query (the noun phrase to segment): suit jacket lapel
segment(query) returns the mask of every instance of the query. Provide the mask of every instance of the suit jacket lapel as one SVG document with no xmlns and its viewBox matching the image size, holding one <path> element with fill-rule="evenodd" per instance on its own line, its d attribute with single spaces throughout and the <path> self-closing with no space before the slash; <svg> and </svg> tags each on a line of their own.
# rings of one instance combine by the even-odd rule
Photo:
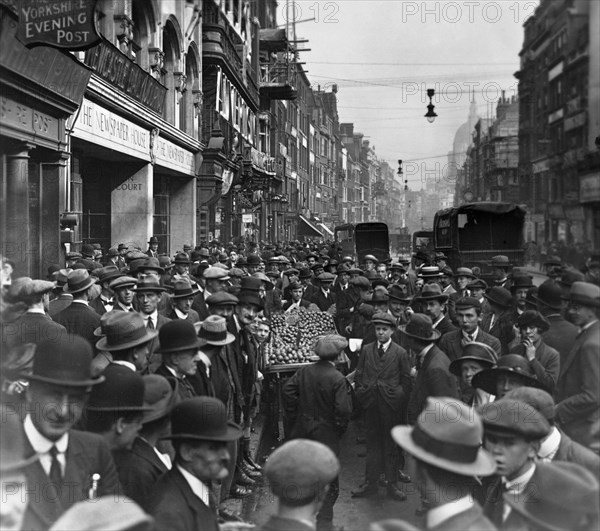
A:
<svg viewBox="0 0 600 531">
<path fill-rule="evenodd" d="M 141 458 L 145 460 L 149 463 L 155 468 L 162 473 L 166 472 L 169 470 L 166 466 L 156 454 L 153 448 L 145 441 L 138 437 L 134 443 L 133 452 Z"/>
<path fill-rule="evenodd" d="M 582 343 L 587 330 L 586 330 L 577 337 L 571 349 L 566 357 L 564 364 L 561 366 L 560 375 L 561 377 L 565 374 L 572 364 L 575 359 L 578 352 Z"/>
</svg>

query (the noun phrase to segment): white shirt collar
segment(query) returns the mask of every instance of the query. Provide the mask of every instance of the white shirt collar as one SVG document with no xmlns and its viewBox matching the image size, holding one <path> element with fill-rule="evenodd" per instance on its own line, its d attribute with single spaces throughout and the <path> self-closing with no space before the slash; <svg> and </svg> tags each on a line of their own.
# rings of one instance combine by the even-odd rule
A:
<svg viewBox="0 0 600 531">
<path fill-rule="evenodd" d="M 194 494 L 208 507 L 210 506 L 210 502 L 209 493 L 208 487 L 201 481 L 179 465 L 180 464 L 176 464 L 177 468 L 187 482 L 191 489 Z"/>
<path fill-rule="evenodd" d="M 46 313 L 43 308 L 29 307 L 26 313 L 33 314 L 39 314 L 46 315 Z"/>
<path fill-rule="evenodd" d="M 589 328 L 597 322 L 598 322 L 598 319 L 594 319 L 594 320 L 581 327 L 580 332 L 582 332 L 587 329 Z"/>
<path fill-rule="evenodd" d="M 445 315 L 445 314 L 442 313 L 434 323 L 432 323 L 433 328 L 436 328 L 439 323 L 444 319 Z"/>
<path fill-rule="evenodd" d="M 549 462 L 553 460 L 555 455 L 558 450 L 562 437 L 560 432 L 555 425 L 552 430 L 548 436 L 541 442 L 540 448 L 537 454 L 539 459 L 545 462 Z"/>
<path fill-rule="evenodd" d="M 531 479 L 535 471 L 536 467 L 534 463 L 524 474 L 510 481 L 505 481 L 504 476 L 502 479 L 507 496 L 508 495 L 513 497 L 515 501 L 519 501 L 528 483 Z M 508 503 L 504 502 L 502 520 L 505 521 L 511 513 L 512 508 Z"/>
<path fill-rule="evenodd" d="M 74 303 L 78 303 L 83 304 L 87 306 L 89 305 L 88 301 L 80 299 L 75 299 L 71 302 Z"/>
<path fill-rule="evenodd" d="M 136 372 L 136 368 L 134 364 L 130 362 L 123 360 L 113 360 L 112 363 L 115 364 L 119 365 L 124 366 L 130 369 L 134 372 Z"/>
<path fill-rule="evenodd" d="M 202 350 L 198 350 L 198 355 L 200 359 L 204 364 L 206 368 L 206 374 L 209 378 L 210 376 L 210 368 L 212 364 L 211 360 L 210 359 Z"/>
<path fill-rule="evenodd" d="M 387 342 L 382 345 L 381 345 L 385 353 L 388 349 L 392 342 L 392 341 L 391 337 Z M 377 347 L 379 348 L 380 344 L 378 341 Z"/>
<path fill-rule="evenodd" d="M 424 358 L 427 353 L 433 348 L 434 344 L 435 343 L 430 343 L 421 350 L 417 356 L 419 358 Z"/>
<path fill-rule="evenodd" d="M 158 312 L 156 308 L 151 314 L 146 314 L 142 312 L 139 313 L 141 314 L 146 324 L 148 320 L 150 318 L 151 318 L 155 328 L 157 328 L 157 327 Z"/>
<path fill-rule="evenodd" d="M 46 474 L 49 476 L 52 464 L 52 458 L 49 452 L 54 445 L 58 451 L 57 459 L 60 465 L 63 475 L 66 467 L 66 453 L 68 446 L 69 437 L 67 432 L 55 442 L 50 441 L 41 434 L 34 425 L 29 414 L 27 415 L 24 422 L 24 431 L 34 451 L 40 455 L 40 463 Z"/>
<path fill-rule="evenodd" d="M 173 368 L 168 365 L 165 364 L 165 366 L 169 372 L 171 372 L 176 378 L 181 379 L 185 378 L 185 374 L 182 375 L 177 372 L 176 369 Z"/>
<path fill-rule="evenodd" d="M 465 339 L 469 339 L 469 335 L 473 336 L 473 340 L 475 341 L 479 333 L 479 327 L 478 327 L 470 334 L 467 333 L 463 330 L 460 331 Z"/>
<path fill-rule="evenodd" d="M 470 496 L 466 496 L 459 499 L 431 509 L 428 512 L 426 517 L 427 525 L 427 529 L 432 529 L 439 526 L 444 522 L 448 520 L 452 517 L 469 509 L 474 506 L 474 503 Z"/>
<path fill-rule="evenodd" d="M 186 320 L 189 314 L 186 314 L 182 312 L 177 308 L 174 308 L 175 313 L 179 319 L 184 320 Z"/>
</svg>

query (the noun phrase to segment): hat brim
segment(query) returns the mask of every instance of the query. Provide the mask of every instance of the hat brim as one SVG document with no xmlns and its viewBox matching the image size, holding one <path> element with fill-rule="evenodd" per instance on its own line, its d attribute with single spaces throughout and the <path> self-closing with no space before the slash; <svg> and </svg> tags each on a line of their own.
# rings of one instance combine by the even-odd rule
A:
<svg viewBox="0 0 600 531">
<path fill-rule="evenodd" d="M 166 401 L 160 403 L 160 406 L 150 407 L 148 412 L 144 412 L 142 420 L 142 424 L 146 424 L 165 417 L 170 414 L 171 410 L 178 402 L 178 390 L 179 382 L 175 379 L 171 379 L 170 383 L 174 384 L 170 398 Z"/>
<path fill-rule="evenodd" d="M 184 345 L 179 346 L 175 348 L 163 348 L 162 346 L 154 351 L 161 354 L 166 354 L 180 352 L 199 348 L 202 345 L 199 337 L 194 342 Z"/>
<path fill-rule="evenodd" d="M 489 368 L 493 367 L 495 363 L 489 360 L 482 358 L 474 356 L 462 356 L 455 359 L 450 363 L 449 367 L 449 371 L 453 374 L 459 377 L 461 376 L 460 368 L 463 361 L 475 361 L 484 364 Z"/>
<path fill-rule="evenodd" d="M 178 294 L 173 294 L 171 293 L 170 295 L 172 299 L 184 298 L 195 297 L 200 291 L 200 289 L 196 288 L 192 288 L 192 292 L 190 293 L 182 294 L 176 295 Z"/>
<path fill-rule="evenodd" d="M 121 406 L 111 406 L 99 407 L 87 405 L 86 409 L 90 411 L 103 412 L 108 412 L 112 411 L 117 412 L 143 412 L 148 411 L 152 409 L 151 407 L 143 406 L 129 406 L 125 405 Z"/>
<path fill-rule="evenodd" d="M 532 295 L 532 297 L 535 301 L 547 306 L 552 309 L 557 310 L 561 310 L 563 306 L 559 305 L 554 305 L 548 302 L 541 299 L 535 295 Z"/>
<path fill-rule="evenodd" d="M 522 373 L 501 367 L 494 367 L 496 368 L 485 369 L 474 375 L 471 381 L 472 387 L 481 389 L 490 394 L 495 395 L 497 394 L 497 390 L 496 386 L 498 377 L 501 375 L 507 375 L 519 377 L 524 381 L 526 386 L 538 388 L 548 391 L 548 389 L 535 378 Z"/>
<path fill-rule="evenodd" d="M 490 302 L 494 304 L 503 308 L 509 308 L 513 305 L 510 303 L 507 304 L 500 301 L 498 301 L 484 293 L 484 298 L 485 298 Z"/>
<path fill-rule="evenodd" d="M 99 376 L 96 378 L 78 381 L 68 380 L 62 380 L 33 374 L 21 373 L 20 378 L 30 381 L 34 381 L 65 387 L 83 388 L 97 385 L 105 381 L 105 376 Z"/>
<path fill-rule="evenodd" d="M 97 281 L 98 280 L 93 277 L 89 277 L 88 281 L 84 286 L 80 287 L 75 290 L 70 290 L 69 288 L 68 281 L 63 287 L 63 292 L 68 293 L 72 294 L 79 293 L 86 290 L 97 282 Z"/>
<path fill-rule="evenodd" d="M 175 434 L 171 434 L 160 438 L 162 439 L 173 440 L 185 440 L 212 441 L 219 441 L 226 442 L 238 440 L 242 437 L 243 433 L 240 427 L 232 421 L 228 421 L 227 425 L 227 429 L 224 434 L 216 436 L 189 433 Z"/>
<path fill-rule="evenodd" d="M 218 346 L 224 346 L 231 343 L 235 341 L 235 337 L 231 332 L 227 332 L 226 338 L 222 340 L 211 340 L 201 337 L 198 338 L 200 342 L 199 346 L 204 346 L 208 344 Z"/>
<path fill-rule="evenodd" d="M 148 342 L 154 339 L 158 334 L 158 330 L 153 330 L 145 329 L 145 335 L 135 340 L 119 344 L 113 345 L 109 345 L 106 336 L 101 337 L 96 344 L 96 349 L 103 351 L 118 351 L 128 349 Z M 94 330 L 94 335 L 95 334 L 98 329 Z"/>
<path fill-rule="evenodd" d="M 570 294 L 565 296 L 561 296 L 561 299 L 573 302 L 589 307 L 600 308 L 600 300 L 596 300 L 591 298 L 583 297 L 574 297 Z"/>
<path fill-rule="evenodd" d="M 166 288 L 160 286 L 154 287 L 144 287 L 146 286 L 138 287 L 137 286 L 132 290 L 136 293 L 147 292 L 153 292 L 157 293 L 166 291 Z"/>
<path fill-rule="evenodd" d="M 420 295 L 414 300 L 419 301 L 438 300 L 442 302 L 447 302 L 447 301 L 449 297 L 447 294 L 435 294 L 437 295 L 424 296 Z"/>
<path fill-rule="evenodd" d="M 432 332 L 432 336 L 431 336 L 427 338 L 425 337 L 412 334 L 406 331 L 406 326 L 408 325 L 402 325 L 398 327 L 398 329 L 407 336 L 410 337 L 424 341 L 434 341 L 440 338 L 441 337 L 441 333 L 437 329 L 433 329 Z"/>
<path fill-rule="evenodd" d="M 411 435 L 414 428 L 411 426 L 396 426 L 391 431 L 392 437 L 396 443 L 416 458 L 424 462 L 442 469 L 464 476 L 488 476 L 494 473 L 496 469 L 496 464 L 494 458 L 480 447 L 475 460 L 471 463 L 461 463 L 442 458 L 423 449 L 414 442 Z"/>
</svg>

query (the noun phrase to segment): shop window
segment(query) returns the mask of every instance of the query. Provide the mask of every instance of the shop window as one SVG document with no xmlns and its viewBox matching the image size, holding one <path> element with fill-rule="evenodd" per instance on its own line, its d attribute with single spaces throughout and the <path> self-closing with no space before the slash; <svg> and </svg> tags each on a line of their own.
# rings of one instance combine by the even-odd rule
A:
<svg viewBox="0 0 600 531">
<path fill-rule="evenodd" d="M 157 237 L 159 241 L 159 249 L 163 252 L 169 252 L 170 246 L 170 191 L 169 180 L 166 176 L 154 175 L 154 185 L 153 208 L 154 213 L 153 220 L 153 235 Z"/>
</svg>

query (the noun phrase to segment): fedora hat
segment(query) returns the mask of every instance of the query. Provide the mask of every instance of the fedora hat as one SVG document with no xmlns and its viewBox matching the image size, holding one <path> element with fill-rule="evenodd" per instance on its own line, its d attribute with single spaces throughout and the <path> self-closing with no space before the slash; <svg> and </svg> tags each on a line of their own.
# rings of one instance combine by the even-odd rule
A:
<svg viewBox="0 0 600 531">
<path fill-rule="evenodd" d="M 91 373 L 92 347 L 88 341 L 77 335 L 66 336 L 62 335 L 58 339 L 46 340 L 38 345 L 34 356 L 32 373 L 22 373 L 21 377 L 27 380 L 57 385 L 64 387 L 74 387 L 78 388 L 96 385 L 104 381 L 104 377 L 93 378 Z"/>
<path fill-rule="evenodd" d="M 489 345 L 474 341 L 466 344 L 462 347 L 462 355 L 451 362 L 449 368 L 450 372 L 460 377 L 461 373 L 462 362 L 468 360 L 476 361 L 483 364 L 487 368 L 492 368 L 497 362 L 497 357 L 496 353 Z"/>
<path fill-rule="evenodd" d="M 165 272 L 164 268 L 160 266 L 158 258 L 152 257 L 148 257 L 138 263 L 137 266 L 137 270 L 154 270 L 161 274 Z"/>
<path fill-rule="evenodd" d="M 571 302 L 583 305 L 584 306 L 596 308 L 600 308 L 600 287 L 592 283 L 575 281 L 571 286 L 569 295 L 565 298 Z"/>
<path fill-rule="evenodd" d="M 259 277 L 254 274 L 253 275 L 242 278 L 241 285 L 241 290 L 246 291 L 258 293 L 259 290 L 263 287 L 262 284 L 264 281 L 263 277 Z"/>
<path fill-rule="evenodd" d="M 197 331 L 197 335 L 199 339 L 200 346 L 209 345 L 223 346 L 233 342 L 236 339 L 234 335 L 227 331 L 227 326 L 225 318 L 215 315 L 210 315 L 203 321 L 195 324 L 194 326 Z"/>
<path fill-rule="evenodd" d="M 200 290 L 196 287 L 192 287 L 191 283 L 186 279 L 179 279 L 174 282 L 171 288 L 171 296 L 173 299 L 194 297 Z"/>
<path fill-rule="evenodd" d="M 419 313 L 414 313 L 411 317 L 409 322 L 405 325 L 401 325 L 399 328 L 401 332 L 410 337 L 424 341 L 436 341 L 441 335 L 439 331 L 433 328 L 431 319 L 426 315 Z"/>
<path fill-rule="evenodd" d="M 508 308 L 512 306 L 513 301 L 512 294 L 506 289 L 502 287 L 498 286 L 494 286 L 489 289 L 489 291 L 483 295 L 489 301 L 494 304 L 503 308 Z"/>
<path fill-rule="evenodd" d="M 312 274 L 309 268 L 301 268 L 299 271 L 299 278 L 302 279 L 308 279 L 312 278 Z"/>
<path fill-rule="evenodd" d="M 370 303 L 380 303 L 389 302 L 389 297 L 388 290 L 383 286 L 378 286 L 374 288 Z"/>
<path fill-rule="evenodd" d="M 557 311 L 562 309 L 562 301 L 561 297 L 562 291 L 559 285 L 551 280 L 549 280 L 541 284 L 536 293 L 532 293 L 531 298 L 535 304 L 536 309 L 539 304 L 540 304 Z"/>
<path fill-rule="evenodd" d="M 499 267 L 508 268 L 512 266 L 508 257 L 504 255 L 497 255 L 493 257 L 492 257 L 490 265 L 492 267 Z"/>
<path fill-rule="evenodd" d="M 409 303 L 412 301 L 412 297 L 403 291 L 398 284 L 393 284 L 388 288 L 388 293 L 390 300 L 395 300 L 404 303 Z"/>
<path fill-rule="evenodd" d="M 560 531 L 586 528 L 584 521 L 588 514 L 597 519 L 599 509 L 598 505 L 599 489 L 598 480 L 591 471 L 577 463 L 564 461 L 553 461 L 549 463 L 537 463 L 535 471 L 529 483 L 535 487 L 524 491 L 523 495 L 517 497 L 504 493 L 504 501 L 530 525 L 529 529 L 542 529 L 550 531 Z"/>
<path fill-rule="evenodd" d="M 162 292 L 167 290 L 162 286 L 161 286 L 158 279 L 151 275 L 145 275 L 137 281 L 136 285 L 133 289 L 136 293 L 145 292 L 153 292 L 157 293 Z"/>
<path fill-rule="evenodd" d="M 246 259 L 246 265 L 249 266 L 256 267 L 254 266 L 259 266 L 262 262 L 261 258 L 256 254 L 252 253 L 249 253 Z"/>
<path fill-rule="evenodd" d="M 421 292 L 415 300 L 422 301 L 433 300 L 437 300 L 441 302 L 446 302 L 449 297 L 447 294 L 443 293 L 440 285 L 436 283 L 432 284 L 427 284 L 423 287 Z"/>
<path fill-rule="evenodd" d="M 83 257 L 86 257 L 93 258 L 95 249 L 93 245 L 91 244 L 83 244 L 81 248 L 81 253 Z"/>
<path fill-rule="evenodd" d="M 151 236 L 148 242 L 150 244 L 158 244 L 159 242 L 158 238 L 155 236 Z"/>
<path fill-rule="evenodd" d="M 274 286 L 275 285 L 271 281 L 268 276 L 261 272 L 256 272 L 251 275 L 252 277 L 260 279 L 261 281 L 265 283 L 265 287 L 267 291 L 273 290 Z"/>
<path fill-rule="evenodd" d="M 190 260 L 188 254 L 184 252 L 180 252 L 175 255 L 173 262 L 175 264 L 189 264 Z"/>
<path fill-rule="evenodd" d="M 88 271 L 85 269 L 74 269 L 67 275 L 67 283 L 63 287 L 64 292 L 73 294 L 82 292 L 86 290 L 94 284 L 96 283 L 96 279 L 90 276 Z"/>
<path fill-rule="evenodd" d="M 199 396 L 182 401 L 174 407 L 171 413 L 171 434 L 162 438 L 174 440 L 199 440 L 228 442 L 238 440 L 242 435 L 242 430 L 238 425 L 228 419 L 226 407 L 221 400 L 213 397 Z"/>
<path fill-rule="evenodd" d="M 454 276 L 457 277 L 466 277 L 470 278 L 475 279 L 476 277 L 473 272 L 472 269 L 465 267 L 458 267 L 456 271 Z"/>
<path fill-rule="evenodd" d="M 106 412 L 111 411 L 138 411 L 140 412 L 150 410 L 143 404 L 144 398 L 144 382 L 142 376 L 122 365 L 116 364 L 109 364 L 102 373 L 104 377 L 104 381 L 100 384 L 94 387 L 90 395 L 88 403 L 86 407 L 88 411 Z"/>
<path fill-rule="evenodd" d="M 524 328 L 530 326 L 534 326 L 541 330 L 539 331 L 542 333 L 546 331 L 550 328 L 550 324 L 546 318 L 540 313 L 536 310 L 525 310 L 517 319 L 517 326 L 520 328 Z"/>
<path fill-rule="evenodd" d="M 238 300 L 238 304 L 243 305 L 252 305 L 258 308 L 263 308 L 263 303 L 262 299 L 258 296 L 258 291 L 241 289 L 237 296 Z"/>
<path fill-rule="evenodd" d="M 101 322 L 101 331 L 104 335 L 96 344 L 97 350 L 106 351 L 119 351 L 129 349 L 148 342 L 155 338 L 159 333 L 155 330 L 150 330 L 146 328 L 143 317 L 136 312 L 130 312 L 114 311 L 108 313 L 104 323 Z"/>
<path fill-rule="evenodd" d="M 398 262 L 396 263 L 392 263 L 390 267 L 390 270 L 395 271 L 399 271 L 403 273 L 404 273 L 407 271 L 405 266 L 402 263 Z"/>
<path fill-rule="evenodd" d="M 485 369 L 474 375 L 471 383 L 473 388 L 479 388 L 494 396 L 497 392 L 496 385 L 498 378 L 502 375 L 508 375 L 517 376 L 522 380 L 524 385 L 543 389 L 547 390 L 530 369 L 528 360 L 519 354 L 508 354 L 500 357 L 495 367 L 489 369 Z"/>
<path fill-rule="evenodd" d="M 191 322 L 184 319 L 175 319 L 162 326 L 159 331 L 159 341 L 160 347 L 155 351 L 162 354 L 198 349 L 202 344 L 197 335 L 195 327 Z"/>
<path fill-rule="evenodd" d="M 457 399 L 442 397 L 428 397 L 425 407 L 419 416 L 414 427 L 408 426 L 397 426 L 392 429 L 392 437 L 399 446 L 421 461 L 441 469 L 465 476 L 489 476 L 495 472 L 496 464 L 492 455 L 481 447 L 481 441 L 483 437 L 483 426 L 481 418 L 467 405 Z"/>
<path fill-rule="evenodd" d="M 177 402 L 177 394 L 176 389 L 179 383 L 175 378 L 170 381 L 176 385 L 174 389 L 165 377 L 155 374 L 143 375 L 144 390 L 143 403 L 147 409 L 143 413 L 142 424 L 146 424 L 164 417 L 168 415 Z"/>
<path fill-rule="evenodd" d="M 116 265 L 110 265 L 102 267 L 95 272 L 98 278 L 98 282 L 101 284 L 107 282 L 109 282 L 118 277 L 123 276 L 123 274 Z"/>
</svg>

